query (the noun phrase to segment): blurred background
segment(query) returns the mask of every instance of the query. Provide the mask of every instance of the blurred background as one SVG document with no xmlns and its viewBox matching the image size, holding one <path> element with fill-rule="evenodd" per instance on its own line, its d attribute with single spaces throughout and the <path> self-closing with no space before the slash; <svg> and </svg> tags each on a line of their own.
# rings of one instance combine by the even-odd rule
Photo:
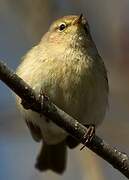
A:
<svg viewBox="0 0 129 180">
<path fill-rule="evenodd" d="M 104 61 L 107 68 L 110 88 L 109 105 L 105 119 L 101 127 L 97 130 L 97 134 L 113 146 L 117 146 L 120 150 L 129 154 L 129 18 L 129 0 L 110 0 L 106 1 L 100 0 L 57 0 L 53 1 L 49 0 L 39 0 L 35 1 L 29 0 L 0 0 L 0 59 L 4 60 L 14 71 L 20 62 L 20 58 L 33 46 L 38 43 L 43 34 L 48 28 L 50 23 L 57 18 L 64 15 L 73 14 L 78 14 L 83 13 L 88 19 L 92 35 L 98 49 Z M 48 180 L 52 179 L 61 180 L 71 179 L 78 180 L 88 179 L 86 180 L 125 180 L 126 178 L 122 175 L 109 164 L 88 149 L 85 149 L 80 152 L 80 146 L 74 150 L 69 150 L 68 155 L 67 170 L 61 177 L 51 172 L 39 173 L 34 167 L 36 157 L 40 148 L 40 144 L 35 143 L 32 139 L 26 126 L 16 109 L 13 94 L 1 81 L 0 84 L 0 179 L 3 180 Z"/>
</svg>

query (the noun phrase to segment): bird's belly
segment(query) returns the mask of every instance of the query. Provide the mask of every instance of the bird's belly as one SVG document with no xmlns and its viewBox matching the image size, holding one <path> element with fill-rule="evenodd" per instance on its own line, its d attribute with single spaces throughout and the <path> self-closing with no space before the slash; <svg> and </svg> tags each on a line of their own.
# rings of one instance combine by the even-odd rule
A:
<svg viewBox="0 0 129 180">
<path fill-rule="evenodd" d="M 27 121 L 31 121 L 33 124 L 34 125 L 39 126 L 37 127 L 41 127 L 40 128 L 42 135 L 44 141 L 48 144 L 56 144 L 62 141 L 66 138 L 67 134 L 66 131 L 65 131 L 50 120 L 46 119 L 46 117 L 45 116 L 41 116 L 37 113 L 34 112 L 30 110 L 29 111 L 23 110 L 25 111 L 21 113 L 24 114 L 26 120 L 27 118 Z"/>
<path fill-rule="evenodd" d="M 22 74 L 21 77 L 34 89 L 36 93 L 39 93 L 42 87 L 43 90 L 57 106 L 76 119 L 83 124 L 87 125 L 92 124 L 97 125 L 103 120 L 106 109 L 107 103 L 107 96 L 108 96 L 106 88 L 106 83 L 102 73 L 101 76 L 97 76 L 92 72 L 87 71 L 84 65 L 80 69 L 80 64 L 77 70 L 77 66 L 71 66 L 70 68 L 66 66 L 61 68 L 53 64 L 50 69 L 47 69 L 47 65 L 45 66 L 46 70 L 40 72 L 41 68 L 33 73 L 33 81 L 27 80 L 27 73 Z M 48 144 L 54 144 L 59 142 L 63 140 L 67 136 L 66 132 L 51 121 L 51 120 L 47 121 L 46 118 L 42 117 L 37 113 L 30 111 L 32 110 L 24 110 L 21 106 L 22 112 L 27 118 L 34 123 L 41 127 L 43 138 Z"/>
</svg>

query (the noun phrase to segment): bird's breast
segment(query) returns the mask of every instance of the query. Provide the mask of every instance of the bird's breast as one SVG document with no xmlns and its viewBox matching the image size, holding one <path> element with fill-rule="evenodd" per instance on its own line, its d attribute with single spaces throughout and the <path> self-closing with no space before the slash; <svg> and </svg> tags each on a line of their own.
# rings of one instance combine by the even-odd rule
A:
<svg viewBox="0 0 129 180">
<path fill-rule="evenodd" d="M 34 89 L 38 95 L 41 89 L 50 97 L 50 98 L 57 106 L 76 119 L 84 124 L 93 124 L 97 125 L 101 122 L 104 116 L 107 103 L 107 98 L 106 81 L 104 77 L 103 71 L 100 71 L 101 68 L 98 68 L 99 65 L 95 65 L 93 59 L 90 58 L 81 53 L 73 54 L 75 53 L 68 54 L 70 53 L 66 53 L 66 54 L 57 58 L 58 59 L 47 58 L 42 61 L 38 61 L 39 59 L 34 58 L 30 59 L 30 58 L 24 60 L 19 69 L 17 73 Z M 54 128 L 53 123 L 50 129 L 49 124 L 43 124 L 43 129 L 46 128 L 46 132 L 50 131 L 51 133 L 52 131 L 56 134 L 58 128 Z M 46 133 L 48 140 L 50 133 Z M 29 116 L 33 118 L 28 111 Z M 55 141 L 59 140 L 56 137 Z M 102 66 L 100 62 L 99 66 Z M 54 141 L 54 137 L 52 140 Z"/>
</svg>

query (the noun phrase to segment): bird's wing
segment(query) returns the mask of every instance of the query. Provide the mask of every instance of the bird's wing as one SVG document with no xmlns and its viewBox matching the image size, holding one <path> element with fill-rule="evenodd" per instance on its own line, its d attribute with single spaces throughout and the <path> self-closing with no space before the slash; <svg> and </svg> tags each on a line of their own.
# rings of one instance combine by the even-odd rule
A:
<svg viewBox="0 0 129 180">
<path fill-rule="evenodd" d="M 101 63 L 101 66 L 99 66 L 101 72 L 102 71 L 105 79 L 107 92 L 109 92 L 109 85 L 108 81 L 107 72 L 104 62 L 102 59 L 102 58 L 99 54 L 97 57 L 99 58 L 97 59 L 101 61 L 98 62 Z"/>
</svg>

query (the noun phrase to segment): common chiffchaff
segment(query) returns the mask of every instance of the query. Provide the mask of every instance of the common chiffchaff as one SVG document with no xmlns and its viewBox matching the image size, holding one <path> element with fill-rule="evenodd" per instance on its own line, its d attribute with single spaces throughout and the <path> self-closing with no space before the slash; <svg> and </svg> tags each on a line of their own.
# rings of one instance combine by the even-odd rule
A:
<svg viewBox="0 0 129 180">
<path fill-rule="evenodd" d="M 17 74 L 31 86 L 38 95 L 42 89 L 56 105 L 67 113 L 86 126 L 92 125 L 97 126 L 101 123 L 104 118 L 105 113 L 108 102 L 108 83 L 106 69 L 93 41 L 91 36 L 87 20 L 82 16 L 70 15 L 72 16 L 66 16 L 55 21 L 50 27 L 47 33 L 43 37 L 40 42 L 27 53 L 17 70 Z M 37 160 L 36 167 L 42 171 L 49 169 L 61 174 L 64 170 L 66 165 L 66 147 L 74 148 L 78 143 L 78 142 L 50 120 L 43 116 L 42 117 L 37 113 L 30 110 L 25 110 L 20 103 L 20 99 L 17 97 L 17 104 L 22 114 L 25 119 L 34 140 L 44 142 Z"/>
</svg>

